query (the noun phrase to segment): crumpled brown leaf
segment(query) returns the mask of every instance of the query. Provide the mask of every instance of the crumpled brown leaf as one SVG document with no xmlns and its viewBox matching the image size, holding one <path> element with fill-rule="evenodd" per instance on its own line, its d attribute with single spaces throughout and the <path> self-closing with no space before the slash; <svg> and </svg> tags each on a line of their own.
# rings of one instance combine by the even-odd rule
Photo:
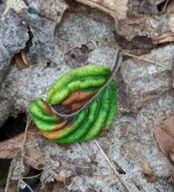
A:
<svg viewBox="0 0 174 192">
<path fill-rule="evenodd" d="M 38 128 L 37 130 L 35 126 L 33 126 L 28 129 L 27 136 L 25 143 L 25 145 L 24 164 L 29 166 L 37 170 L 44 170 L 46 165 L 46 161 L 45 156 L 43 143 L 42 146 L 43 152 L 39 146 L 39 140 L 41 139 L 37 133 L 38 133 Z M 25 138 L 25 134 L 24 132 L 10 139 L 0 142 L 0 159 L 13 159 L 16 155 L 16 161 L 20 161 L 21 155 L 22 154 L 17 152 L 20 152 L 23 146 L 24 136 Z M 69 173 L 69 176 L 65 175 L 60 176 L 59 173 L 60 172 L 65 169 L 65 167 L 69 165 L 69 162 L 66 161 L 66 159 L 61 159 L 62 163 L 62 166 L 58 167 L 55 171 L 55 173 L 54 178 L 58 181 L 68 183 L 66 184 L 71 183 L 72 173 Z"/>
<path fill-rule="evenodd" d="M 75 0 L 81 3 L 89 6 L 92 7 L 99 9 L 109 14 L 115 18 L 115 16 L 118 20 L 123 19 L 127 18 L 126 17 L 126 13 L 127 15 L 128 8 L 127 3 L 128 5 L 128 0 L 109 0 L 111 1 L 105 0 Z"/>
<path fill-rule="evenodd" d="M 158 126 L 157 127 L 154 132 L 155 137 L 159 145 L 159 147 L 163 153 L 170 161 L 174 166 L 174 116 L 170 116 L 165 120 Z"/>
<path fill-rule="evenodd" d="M 25 157 L 24 161 L 29 165 L 38 170 L 42 170 L 45 163 L 45 160 L 42 152 L 38 150 L 37 151 L 37 146 L 35 146 L 36 142 L 35 141 L 39 139 L 38 135 L 36 133 L 39 131 L 34 127 L 35 126 L 31 127 L 27 133 L 27 136 L 25 144 L 26 150 Z M 12 159 L 14 156 L 23 146 L 24 134 L 25 134 L 24 132 L 8 140 L 2 141 L 4 142 L 0 142 L 0 158 L 3 159 Z"/>
</svg>

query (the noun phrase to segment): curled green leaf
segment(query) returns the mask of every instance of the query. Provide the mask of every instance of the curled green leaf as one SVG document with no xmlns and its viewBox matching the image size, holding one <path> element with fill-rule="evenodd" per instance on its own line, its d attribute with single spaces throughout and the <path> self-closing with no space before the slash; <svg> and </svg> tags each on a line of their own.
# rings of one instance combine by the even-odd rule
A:
<svg viewBox="0 0 174 192">
<path fill-rule="evenodd" d="M 74 69 L 69 72 L 63 76 L 52 86 L 47 95 L 47 100 L 43 101 L 41 98 L 37 98 L 30 106 L 30 110 L 32 115 L 32 119 L 44 137 L 53 142 L 60 144 L 69 144 L 80 141 L 87 141 L 93 139 L 97 136 L 103 131 L 109 130 L 111 127 L 115 117 L 117 109 L 117 93 L 116 82 L 111 79 L 111 70 L 105 67 L 101 66 L 91 65 L 83 67 Z"/>
</svg>

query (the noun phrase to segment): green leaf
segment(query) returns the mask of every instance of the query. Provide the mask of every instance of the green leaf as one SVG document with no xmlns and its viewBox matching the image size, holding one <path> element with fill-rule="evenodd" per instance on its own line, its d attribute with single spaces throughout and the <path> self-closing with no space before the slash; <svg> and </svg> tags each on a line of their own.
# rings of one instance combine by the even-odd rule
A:
<svg viewBox="0 0 174 192">
<path fill-rule="evenodd" d="M 32 116 L 33 121 L 36 125 L 44 137 L 53 142 L 61 144 L 70 144 L 79 141 L 87 141 L 93 139 L 100 134 L 105 132 L 110 129 L 114 120 L 116 114 L 117 108 L 117 88 L 115 80 L 112 80 L 112 73 L 110 69 L 102 66 L 90 65 L 74 69 L 67 73 L 62 77 L 52 86 L 47 95 L 47 99 L 45 102 L 42 98 L 38 98 L 30 105 L 30 109 Z"/>
</svg>

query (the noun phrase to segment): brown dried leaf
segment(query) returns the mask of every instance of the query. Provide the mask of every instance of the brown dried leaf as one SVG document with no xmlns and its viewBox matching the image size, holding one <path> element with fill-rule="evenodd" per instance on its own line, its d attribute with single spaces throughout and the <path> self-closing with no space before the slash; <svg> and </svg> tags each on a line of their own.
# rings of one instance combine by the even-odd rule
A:
<svg viewBox="0 0 174 192">
<path fill-rule="evenodd" d="M 171 32 L 168 32 L 164 33 L 153 40 L 153 44 L 161 44 L 170 42 L 174 42 L 174 33 L 170 31 Z"/>
<path fill-rule="evenodd" d="M 150 49 L 134 49 L 129 51 L 129 53 L 133 55 L 140 56 L 145 55 L 150 53 L 152 49 L 148 48 Z"/>
<path fill-rule="evenodd" d="M 109 14 L 115 18 L 119 19 L 117 20 L 124 19 L 126 18 L 126 13 L 127 15 L 128 8 L 127 3 L 128 5 L 128 0 L 109 0 L 111 1 L 103 0 L 75 0 L 81 3 L 89 6 L 92 7 L 96 8 L 105 12 Z"/>
<path fill-rule="evenodd" d="M 30 127 L 27 133 L 27 136 L 25 144 L 24 164 L 25 164 L 38 170 L 44 170 L 45 164 L 45 158 L 44 149 L 42 152 L 38 145 L 38 140 L 40 139 L 37 134 L 38 130 L 35 126 L 31 126 L 33 127 Z M 23 142 L 25 137 L 25 133 L 22 133 L 8 140 L 2 141 L 4 142 L 0 142 L 0 159 L 12 159 L 16 156 L 16 160 L 16 161 L 20 161 L 21 155 L 22 154 L 18 153 L 23 147 Z M 55 173 L 54 177 L 57 181 L 69 183 L 71 182 L 71 173 L 68 177 L 66 176 L 59 176 L 59 172 L 63 170 L 64 168 L 64 166 L 69 166 L 65 159 L 62 159 L 63 163 L 63 167 L 59 167 L 59 168 L 55 170 L 56 175 Z M 18 154 L 17 156 L 16 155 L 17 154 Z"/>
<path fill-rule="evenodd" d="M 165 156 L 170 160 L 173 165 L 174 163 L 174 116 L 170 116 L 164 121 L 155 129 L 154 134 L 157 141 L 159 145 L 159 147 Z"/>
<path fill-rule="evenodd" d="M 42 170 L 44 165 L 45 161 L 43 154 L 42 155 L 41 151 L 37 150 L 35 144 L 34 140 L 35 141 L 39 139 L 36 133 L 39 131 L 33 126 L 34 127 L 31 127 L 27 133 L 27 137 L 25 145 L 26 145 L 26 149 L 25 160 L 26 164 L 27 164 L 38 170 Z M 17 152 L 23 147 L 23 141 L 25 136 L 24 133 L 22 133 L 8 140 L 6 140 L 2 142 L 0 142 L 0 158 L 3 159 L 12 159 Z"/>
<path fill-rule="evenodd" d="M 130 50 L 137 49 L 151 49 L 155 47 L 157 46 L 153 44 L 152 39 L 146 36 L 135 36 L 134 39 L 133 37 L 131 41 L 127 40 L 125 37 L 120 35 L 115 32 L 115 36 L 114 36 L 118 44 L 124 49 Z"/>
</svg>

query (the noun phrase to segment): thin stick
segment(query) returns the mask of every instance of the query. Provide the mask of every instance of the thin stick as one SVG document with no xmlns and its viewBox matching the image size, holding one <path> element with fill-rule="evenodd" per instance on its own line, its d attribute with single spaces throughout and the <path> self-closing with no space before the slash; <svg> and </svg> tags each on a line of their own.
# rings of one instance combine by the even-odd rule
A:
<svg viewBox="0 0 174 192">
<path fill-rule="evenodd" d="M 34 192 L 30 186 L 28 184 L 22 180 L 19 182 L 21 182 L 26 185 L 27 188 L 32 192 Z"/>
<path fill-rule="evenodd" d="M 9 168 L 8 174 L 6 182 L 6 184 L 4 192 L 8 192 L 9 184 L 10 186 L 10 181 L 12 173 L 14 166 L 13 167 L 13 162 L 11 162 L 11 164 Z"/>
<path fill-rule="evenodd" d="M 16 161 L 16 158 L 20 152 L 20 150 L 18 150 L 14 156 L 11 162 L 8 173 L 6 184 L 4 192 L 8 192 L 9 187 L 10 183 L 10 181 L 13 171 L 14 165 Z"/>
<path fill-rule="evenodd" d="M 131 54 L 124 52 L 123 55 L 126 55 L 134 58 L 148 62 L 156 65 L 164 68 L 165 69 L 171 70 L 168 68 L 168 67 L 160 63 L 163 63 L 161 62 L 159 63 L 148 59 L 144 58 Z"/>
<path fill-rule="evenodd" d="M 6 184 L 4 192 L 8 192 L 9 187 L 10 183 L 11 175 L 12 177 L 13 170 L 16 160 L 17 156 L 21 153 L 21 149 L 19 149 L 14 156 L 11 163 L 8 173 Z M 29 125 L 29 121 L 27 120 L 26 128 L 25 133 L 26 136 L 26 130 L 28 129 Z M 25 140 L 26 140 L 25 136 L 24 139 Z M 31 123 L 31 120 L 30 121 Z"/>
<path fill-rule="evenodd" d="M 57 114 L 57 115 L 61 117 L 65 117 L 67 118 L 73 116 L 77 114 L 89 105 L 95 98 L 99 96 L 99 95 L 108 85 L 112 80 L 116 74 L 121 64 L 121 60 L 122 62 L 120 55 L 119 50 L 117 50 L 116 58 L 115 60 L 115 64 L 112 71 L 112 74 L 108 80 L 100 90 L 99 88 L 99 90 L 89 101 L 84 104 L 82 108 L 75 112 L 69 115 L 65 114 L 58 113 L 51 105 L 49 105 L 52 111 Z"/>
<path fill-rule="evenodd" d="M 25 155 L 25 145 L 27 137 L 27 132 L 31 122 L 31 119 L 29 115 L 28 114 L 27 121 L 25 129 L 23 142 L 21 150 L 21 154 L 20 165 L 20 175 L 18 183 L 17 192 L 19 192 L 19 189 L 20 183 L 22 179 L 21 180 L 22 168 Z"/>
<path fill-rule="evenodd" d="M 129 188 L 128 188 L 126 183 L 124 181 L 120 176 L 118 172 L 115 168 L 113 164 L 103 150 L 97 141 L 98 140 L 94 140 L 97 146 L 105 158 L 109 164 L 110 166 L 113 170 L 118 179 L 122 184 L 127 192 L 130 192 Z"/>
<path fill-rule="evenodd" d="M 42 173 L 39 173 L 39 174 L 32 176 L 23 177 L 23 179 L 33 179 L 38 177 L 41 176 Z"/>
<path fill-rule="evenodd" d="M 162 63 L 169 60 L 174 59 L 174 56 L 167 58 L 163 60 L 160 62 L 158 63 Z"/>
</svg>

